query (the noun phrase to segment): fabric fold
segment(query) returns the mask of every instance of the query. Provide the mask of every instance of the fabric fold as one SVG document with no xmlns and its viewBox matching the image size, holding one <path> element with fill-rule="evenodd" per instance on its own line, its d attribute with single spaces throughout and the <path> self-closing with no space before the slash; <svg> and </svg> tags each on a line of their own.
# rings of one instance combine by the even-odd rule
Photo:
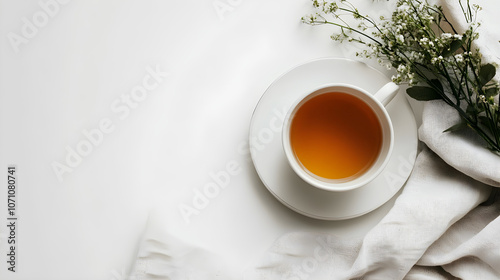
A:
<svg viewBox="0 0 500 280">
<path fill-rule="evenodd" d="M 470 129 L 443 133 L 443 131 L 459 122 L 460 118 L 455 110 L 442 101 L 430 101 L 425 104 L 423 112 L 423 121 L 419 131 L 419 138 L 423 142 L 440 157 L 451 166 L 463 173 L 483 183 L 496 187 L 500 187 L 500 156 L 487 149 L 484 141 Z"/>
<path fill-rule="evenodd" d="M 439 247 L 431 247 L 438 240 L 438 244 L 448 244 L 458 235 L 462 235 L 462 227 L 453 225 L 487 198 L 491 190 L 490 187 L 463 174 L 448 165 L 430 150 L 426 149 L 418 155 L 415 168 L 405 188 L 386 217 L 361 240 L 348 240 L 325 234 L 302 233 L 290 234 L 277 241 L 264 258 L 268 265 L 261 264 L 259 268 L 261 279 L 276 279 L 282 277 L 289 280 L 293 276 L 303 279 L 306 275 L 312 279 L 402 279 L 421 279 L 415 277 L 424 275 L 429 279 L 438 279 L 451 275 L 440 265 L 445 265 L 461 258 L 459 252 L 451 252 L 446 263 L 435 261 L 426 262 L 426 252 L 429 247 L 438 255 L 444 252 Z M 321 262 L 314 249 L 328 251 L 328 257 Z M 489 222 L 480 217 L 482 221 L 470 226 L 477 231 Z M 309 270 L 301 263 L 309 259 L 310 275 L 304 274 Z M 484 261 L 484 265 L 497 260 L 489 255 Z M 481 250 L 475 242 L 469 249 Z M 500 249 L 499 244 L 490 244 L 497 247 L 490 247 Z M 302 274 L 297 272 L 302 265 Z M 469 226 L 468 219 L 463 220 Z M 450 268 L 453 273 L 458 272 Z"/>
<path fill-rule="evenodd" d="M 241 274 L 242 269 L 227 259 L 222 257 L 207 250 L 184 241 L 180 238 L 174 236 L 169 233 L 167 220 L 163 214 L 159 211 L 153 210 L 149 216 L 145 232 L 139 246 L 139 250 L 131 274 L 131 279 L 138 280 L 169 279 L 173 280 L 182 279 L 198 280 L 213 279 L 224 280 L 241 279 Z"/>
</svg>

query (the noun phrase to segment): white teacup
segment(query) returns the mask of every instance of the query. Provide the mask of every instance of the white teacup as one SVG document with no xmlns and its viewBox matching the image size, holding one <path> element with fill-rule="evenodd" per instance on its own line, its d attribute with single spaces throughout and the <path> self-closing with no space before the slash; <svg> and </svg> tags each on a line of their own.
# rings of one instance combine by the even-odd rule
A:
<svg viewBox="0 0 500 280">
<path fill-rule="evenodd" d="M 367 184 L 380 174 L 385 167 L 389 159 L 392 152 L 394 139 L 392 122 L 385 108 L 386 105 L 392 100 L 399 90 L 399 86 L 391 82 L 384 86 L 373 95 L 360 88 L 353 85 L 345 84 L 326 84 L 310 92 L 306 92 L 292 105 L 287 114 L 284 121 L 282 135 L 282 143 L 288 162 L 297 175 L 311 185 L 324 190 L 331 191 L 345 191 L 352 190 Z M 376 140 L 381 143 L 378 152 L 370 163 L 366 167 L 354 175 L 342 178 L 326 178 L 312 172 L 301 162 L 292 146 L 291 135 L 291 131 L 294 118 L 301 107 L 309 101 L 314 98 L 324 94 L 334 94 L 336 93 L 348 94 L 347 98 L 353 97 L 357 98 L 355 102 L 361 102 L 367 105 L 369 109 L 373 112 L 380 125 L 380 130 L 381 140 Z"/>
</svg>

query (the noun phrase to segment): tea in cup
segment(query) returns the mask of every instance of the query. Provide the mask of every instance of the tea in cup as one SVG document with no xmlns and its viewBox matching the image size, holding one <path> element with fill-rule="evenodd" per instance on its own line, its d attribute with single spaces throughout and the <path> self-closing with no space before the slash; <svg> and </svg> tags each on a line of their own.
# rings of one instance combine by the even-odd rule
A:
<svg viewBox="0 0 500 280">
<path fill-rule="evenodd" d="M 363 186 L 375 178 L 385 167 L 391 155 L 394 140 L 392 123 L 385 107 L 397 93 L 399 88 L 395 83 L 389 82 L 373 95 L 358 87 L 346 84 L 332 84 L 324 85 L 303 95 L 292 105 L 285 119 L 282 133 L 283 147 L 289 163 L 294 171 L 304 180 L 310 184 L 321 189 L 332 191 L 347 191 Z"/>
</svg>

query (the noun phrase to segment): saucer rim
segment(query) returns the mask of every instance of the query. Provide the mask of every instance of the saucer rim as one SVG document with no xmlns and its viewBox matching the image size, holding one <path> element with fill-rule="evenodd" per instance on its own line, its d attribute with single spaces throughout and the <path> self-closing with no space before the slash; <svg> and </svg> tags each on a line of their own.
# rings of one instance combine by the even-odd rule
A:
<svg viewBox="0 0 500 280">
<path fill-rule="evenodd" d="M 336 221 L 351 219 L 365 215 L 381 207 L 393 198 L 405 185 L 415 165 L 416 153 L 414 158 L 412 158 L 410 174 L 405 178 L 404 182 L 397 186 L 393 192 L 384 199 L 384 202 L 366 210 L 349 215 L 335 216 L 336 217 L 313 214 L 292 205 L 275 192 L 271 186 L 267 186 L 270 184 L 263 179 L 263 175 L 257 166 L 258 164 L 255 158 L 257 153 L 250 148 L 250 153 L 252 162 L 261 182 L 266 188 L 277 200 L 290 209 L 302 215 L 312 218 L 321 220 Z M 256 112 L 263 99 L 270 90 L 275 85 L 288 74 L 301 67 L 303 67 L 309 64 L 324 61 L 341 61 L 351 63 L 362 63 L 364 67 L 367 67 L 371 70 L 385 77 L 389 81 L 391 80 L 378 70 L 371 66 L 361 61 L 342 57 L 321 57 L 298 64 L 282 73 L 275 79 L 269 85 L 260 97 L 252 113 L 249 129 L 249 141 L 250 141 L 255 124 Z M 305 181 L 299 176 L 298 178 L 306 184 L 323 192 L 328 193 L 334 192 L 337 193 L 345 193 L 358 190 L 359 188 L 339 192 L 317 188 Z M 415 128 L 415 133 L 417 131 L 416 120 L 414 114 L 412 113 L 409 115 Z M 418 149 L 418 138 L 412 150 L 416 152 Z M 281 127 L 279 133 L 280 143 L 282 140 L 282 129 Z M 382 170 L 375 178 L 375 179 L 383 174 L 385 170 Z M 388 158 L 395 156 L 392 153 Z M 412 110 L 408 103 L 408 109 Z M 360 187 L 361 188 L 370 183 L 370 182 Z M 289 165 L 288 160 L 286 165 Z"/>
</svg>

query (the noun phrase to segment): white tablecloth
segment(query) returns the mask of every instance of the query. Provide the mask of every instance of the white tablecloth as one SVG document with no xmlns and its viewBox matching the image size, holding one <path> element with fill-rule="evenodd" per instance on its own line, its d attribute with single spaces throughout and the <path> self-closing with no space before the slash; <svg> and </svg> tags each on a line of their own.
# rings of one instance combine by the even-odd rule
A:
<svg viewBox="0 0 500 280">
<path fill-rule="evenodd" d="M 299 18 L 311 10 L 310 1 L 251 1 L 237 0 L 183 1 L 125 0 L 96 1 L 68 0 L 16 1 L 1 0 L 0 5 L 0 33 L 4 38 L 0 44 L 0 166 L 5 170 L 10 163 L 17 166 L 18 185 L 16 200 L 17 229 L 16 274 L 8 271 L 6 261 L 0 262 L 0 279 L 127 279 L 149 213 L 152 209 L 163 212 L 173 234 L 227 257 L 243 266 L 254 263 L 280 235 L 293 231 L 313 231 L 331 233 L 341 236 L 362 236 L 381 219 L 390 208 L 393 200 L 372 213 L 348 221 L 328 222 L 310 219 L 295 213 L 278 202 L 263 186 L 254 169 L 247 150 L 248 128 L 252 112 L 260 97 L 272 81 L 293 66 L 318 57 L 351 56 L 353 51 L 347 46 L 335 46 L 329 38 L 331 28 L 303 26 Z M 198 191 L 223 171 L 232 173 L 226 187 L 198 211 L 183 215 L 179 209 L 193 204 Z M 0 212 L 1 224 L 7 224 L 7 182 L 2 182 Z M 6 258 L 8 231 L 5 225 L 0 230 L 0 253 Z M 420 107 L 413 102 L 418 117 Z M 380 69 L 373 61 L 367 62 Z"/>
</svg>

